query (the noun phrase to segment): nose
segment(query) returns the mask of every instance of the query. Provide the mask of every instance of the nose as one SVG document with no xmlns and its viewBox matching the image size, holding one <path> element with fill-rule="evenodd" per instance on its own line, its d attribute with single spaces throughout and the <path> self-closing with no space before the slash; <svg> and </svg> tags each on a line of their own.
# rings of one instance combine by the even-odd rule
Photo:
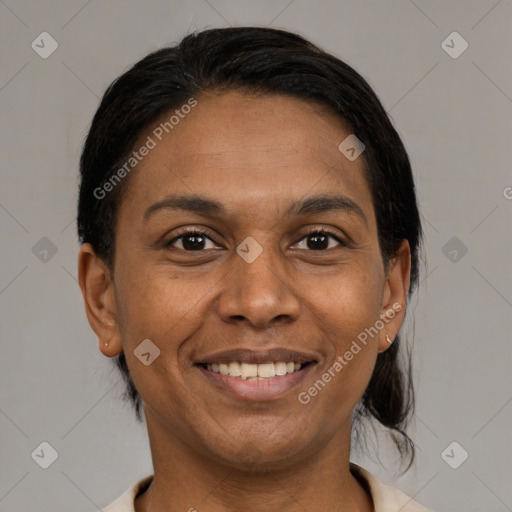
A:
<svg viewBox="0 0 512 512">
<path fill-rule="evenodd" d="M 218 301 L 218 313 L 222 320 L 229 323 L 236 323 L 245 322 L 258 329 L 262 329 L 281 322 L 292 322 L 298 318 L 301 308 L 299 300 L 292 288 L 293 278 L 277 254 L 268 249 L 264 249 L 262 253 L 253 261 L 249 263 L 236 253 L 231 263 L 233 267 L 226 277 L 225 287 Z"/>
</svg>

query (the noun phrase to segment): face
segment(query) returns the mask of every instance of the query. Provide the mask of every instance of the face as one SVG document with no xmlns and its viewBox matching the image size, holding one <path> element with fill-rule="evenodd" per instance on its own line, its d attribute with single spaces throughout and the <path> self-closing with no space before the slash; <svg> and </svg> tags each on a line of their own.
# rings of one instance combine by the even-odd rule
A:
<svg viewBox="0 0 512 512">
<path fill-rule="evenodd" d="M 99 338 L 101 351 L 110 358 L 124 350 L 133 381 L 143 399 L 148 427 L 165 442 L 235 466 L 243 459 L 272 464 L 301 460 L 336 438 L 348 440 L 352 410 L 364 392 L 373 371 L 378 351 L 390 347 L 384 336 L 394 339 L 402 321 L 408 284 L 409 254 L 406 241 L 386 271 L 379 248 L 376 222 L 370 189 L 363 173 L 363 156 L 351 162 L 337 148 L 350 133 L 338 117 L 312 103 L 284 96 L 251 97 L 235 92 L 198 95 L 196 107 L 164 138 L 141 161 L 131 175 L 118 212 L 113 279 L 88 243 L 81 248 L 79 269 L 89 320 Z M 398 302 L 403 307 L 388 322 L 377 321 Z M 362 342 L 364 331 L 377 324 L 385 326 Z M 146 365 L 136 355 L 143 340 L 152 340 L 144 346 Z"/>
</svg>

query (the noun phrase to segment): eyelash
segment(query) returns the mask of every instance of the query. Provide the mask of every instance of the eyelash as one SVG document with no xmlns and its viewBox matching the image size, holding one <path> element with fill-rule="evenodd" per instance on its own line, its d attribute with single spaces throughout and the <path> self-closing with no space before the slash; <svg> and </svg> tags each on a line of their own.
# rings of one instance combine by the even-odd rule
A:
<svg viewBox="0 0 512 512">
<path fill-rule="evenodd" d="M 298 242 L 313 235 L 324 235 L 329 236 L 335 239 L 341 246 L 346 247 L 350 247 L 350 244 L 339 237 L 339 235 L 327 229 L 323 228 L 311 228 L 309 232 L 301 238 Z M 168 242 L 165 243 L 165 248 L 173 248 L 172 244 L 178 240 L 186 236 L 199 235 L 203 237 L 207 238 L 215 243 L 218 243 L 210 236 L 208 236 L 207 232 L 193 228 L 191 229 L 186 229 L 178 233 L 178 235 Z M 185 251 L 187 252 L 203 252 L 205 249 L 197 251 Z M 320 250 L 314 252 L 324 252 L 327 250 Z M 184 251 L 186 249 L 177 249 Z"/>
</svg>

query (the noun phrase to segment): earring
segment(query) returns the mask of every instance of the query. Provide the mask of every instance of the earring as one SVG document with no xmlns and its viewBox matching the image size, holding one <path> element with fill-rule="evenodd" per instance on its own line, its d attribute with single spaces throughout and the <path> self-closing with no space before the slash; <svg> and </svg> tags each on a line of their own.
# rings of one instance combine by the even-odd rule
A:
<svg viewBox="0 0 512 512">
<path fill-rule="evenodd" d="M 390 339 L 388 334 L 386 333 L 385 337 L 387 342 L 390 344 L 392 344 L 393 340 Z"/>
</svg>

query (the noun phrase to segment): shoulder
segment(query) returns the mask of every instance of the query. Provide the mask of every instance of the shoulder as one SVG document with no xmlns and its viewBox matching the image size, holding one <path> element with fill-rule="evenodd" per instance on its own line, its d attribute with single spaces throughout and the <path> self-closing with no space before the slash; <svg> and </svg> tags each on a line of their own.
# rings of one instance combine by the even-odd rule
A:
<svg viewBox="0 0 512 512">
<path fill-rule="evenodd" d="M 375 512 L 431 512 L 408 496 L 396 488 L 386 485 L 381 482 L 373 475 L 363 468 L 351 462 L 350 467 L 352 474 L 362 482 L 368 489 L 372 497 L 374 504 Z"/>
<path fill-rule="evenodd" d="M 149 475 L 136 482 L 131 486 L 118 498 L 107 506 L 101 509 L 101 512 L 135 512 L 134 503 L 136 496 L 149 485 L 153 478 L 153 475 Z"/>
</svg>

